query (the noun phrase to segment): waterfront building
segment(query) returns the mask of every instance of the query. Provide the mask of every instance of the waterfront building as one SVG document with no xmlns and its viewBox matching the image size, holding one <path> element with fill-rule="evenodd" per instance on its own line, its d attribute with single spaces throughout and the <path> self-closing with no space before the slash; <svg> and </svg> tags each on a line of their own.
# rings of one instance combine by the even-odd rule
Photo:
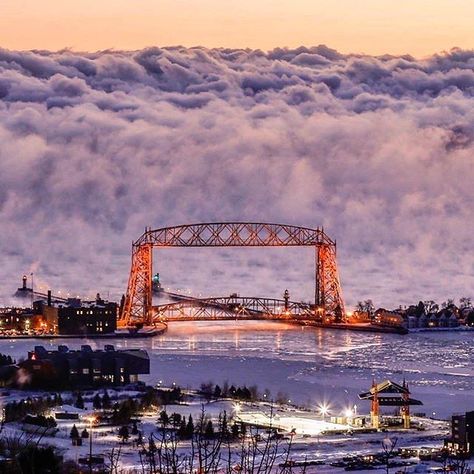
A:
<svg viewBox="0 0 474 474">
<path fill-rule="evenodd" d="M 16 333 L 26 333 L 39 329 L 43 321 L 43 319 L 41 315 L 34 314 L 31 309 L 25 308 L 17 308 L 14 307 L 10 308 L 2 308 L 0 311 L 0 332 L 4 334 L 9 332 Z"/>
<path fill-rule="evenodd" d="M 474 411 L 471 411 L 464 414 L 456 414 L 452 416 L 451 425 L 451 437 L 445 440 L 445 446 L 455 453 L 470 456 L 474 455 Z"/>
<path fill-rule="evenodd" d="M 396 327 L 407 327 L 408 325 L 407 319 L 405 319 L 403 315 L 398 312 L 388 310 L 381 308 L 376 311 L 374 318 L 374 324 L 385 326 Z"/>
<path fill-rule="evenodd" d="M 117 329 L 117 303 L 103 301 L 98 293 L 95 301 L 89 302 L 83 302 L 78 298 L 70 298 L 64 302 L 52 302 L 49 291 L 47 302 L 39 302 L 35 307 L 43 315 L 48 331 L 55 334 L 72 335 L 92 335 L 112 333 Z"/>
<path fill-rule="evenodd" d="M 121 385 L 138 382 L 138 375 L 150 374 L 150 362 L 148 354 L 145 350 L 139 349 L 115 350 L 114 345 L 105 345 L 103 350 L 94 350 L 88 345 L 83 345 L 80 350 L 71 350 L 66 346 L 60 345 L 57 350 L 48 350 L 41 346 L 35 346 L 34 350 L 28 353 L 28 359 L 20 364 L 20 370 L 24 371 L 23 376 L 31 381 L 30 385 L 41 387 L 45 385 L 49 387 L 56 386 L 64 386 L 70 388 L 110 385 Z"/>
</svg>

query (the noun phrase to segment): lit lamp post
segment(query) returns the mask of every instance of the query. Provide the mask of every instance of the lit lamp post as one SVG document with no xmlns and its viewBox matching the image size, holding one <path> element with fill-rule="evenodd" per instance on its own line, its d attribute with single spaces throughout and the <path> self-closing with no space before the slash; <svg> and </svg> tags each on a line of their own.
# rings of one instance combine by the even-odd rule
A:
<svg viewBox="0 0 474 474">
<path fill-rule="evenodd" d="M 318 407 L 319 412 L 322 417 L 323 421 L 325 421 L 325 418 L 329 411 L 329 409 L 328 405 L 324 404 L 323 404 Z"/>
<path fill-rule="evenodd" d="M 347 420 L 347 424 L 352 425 L 353 420 L 352 418 L 354 414 L 353 410 L 349 408 L 350 409 L 345 410 L 345 416 Z"/>
<path fill-rule="evenodd" d="M 90 439 L 89 448 L 89 473 L 92 474 L 92 449 L 93 429 L 93 425 L 96 420 L 95 416 L 90 416 L 85 419 L 89 422 L 89 441 Z"/>
</svg>

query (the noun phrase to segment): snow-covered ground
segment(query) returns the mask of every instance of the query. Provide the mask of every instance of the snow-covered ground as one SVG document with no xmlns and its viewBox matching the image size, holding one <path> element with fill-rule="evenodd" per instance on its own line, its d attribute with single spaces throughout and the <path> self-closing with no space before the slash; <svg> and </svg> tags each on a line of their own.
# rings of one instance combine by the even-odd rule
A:
<svg viewBox="0 0 474 474">
<path fill-rule="evenodd" d="M 418 423 L 423 422 L 426 431 L 406 430 L 387 433 L 358 433 L 356 429 L 352 430 L 346 425 L 338 425 L 324 420 L 315 412 L 303 411 L 289 405 L 276 407 L 267 403 L 249 403 L 224 400 L 209 403 L 196 397 L 191 397 L 186 403 L 178 405 L 170 405 L 166 407 L 168 413 L 179 413 L 186 416 L 192 415 L 196 421 L 202 412 L 214 420 L 226 410 L 230 418 L 235 417 L 241 421 L 276 427 L 285 431 L 287 437 L 292 436 L 292 450 L 291 459 L 298 461 L 308 460 L 325 462 L 324 466 L 318 466 L 317 472 L 325 471 L 337 474 L 342 468 L 331 467 L 329 463 L 350 455 L 374 454 L 381 451 L 381 441 L 386 437 L 397 438 L 399 447 L 418 446 L 439 446 L 447 432 L 448 423 L 436 420 L 416 419 Z M 77 460 L 88 456 L 90 445 L 86 438 L 82 446 L 72 446 L 70 438 L 71 429 L 74 423 L 80 432 L 85 428 L 90 429 L 88 418 L 95 413 L 90 402 L 86 402 L 85 409 L 81 410 L 69 405 L 64 405 L 50 410 L 53 416 L 55 411 L 78 413 L 80 420 L 58 420 L 58 431 L 55 436 L 43 437 L 41 444 L 56 446 L 67 459 Z M 93 454 L 106 456 L 113 448 L 117 448 L 119 427 L 103 426 L 93 426 Z M 130 440 L 121 445 L 121 464 L 123 468 L 131 470 L 140 468 L 140 459 L 134 436 L 130 436 Z M 157 433 L 158 409 L 145 414 L 138 425 L 145 438 L 152 433 Z M 16 435 L 22 431 L 19 423 L 10 423 L 5 425 L 2 436 Z M 189 447 L 189 442 L 183 442 L 181 449 L 184 453 Z M 335 434 L 334 431 L 346 430 L 345 433 Z M 313 472 L 313 467 L 306 472 Z M 293 430 L 295 435 L 289 435 Z"/>
</svg>

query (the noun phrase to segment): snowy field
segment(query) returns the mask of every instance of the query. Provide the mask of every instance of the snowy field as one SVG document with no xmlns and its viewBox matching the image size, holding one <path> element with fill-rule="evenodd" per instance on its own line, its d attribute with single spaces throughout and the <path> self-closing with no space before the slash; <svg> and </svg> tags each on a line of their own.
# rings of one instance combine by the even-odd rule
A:
<svg viewBox="0 0 474 474">
<path fill-rule="evenodd" d="M 309 468 L 307 472 L 328 472 L 336 474 L 344 470 L 330 466 L 329 463 L 347 456 L 372 454 L 380 452 L 382 441 L 388 433 L 359 433 L 355 430 L 349 430 L 347 425 L 338 425 L 321 419 L 320 415 L 313 412 L 302 411 L 290 406 L 270 407 L 269 403 L 248 403 L 225 400 L 207 403 L 194 397 L 183 404 L 166 406 L 168 413 L 178 413 L 198 419 L 202 411 L 214 421 L 226 410 L 230 418 L 235 417 L 239 420 L 264 426 L 273 426 L 285 431 L 287 440 L 293 430 L 291 459 L 295 461 L 322 461 L 325 465 Z M 91 428 L 87 419 L 95 413 L 90 402 L 86 400 L 85 409 L 81 410 L 66 404 L 51 411 L 51 416 L 56 411 L 76 413 L 81 417 L 78 421 L 58 420 L 58 430 L 55 436 L 44 436 L 40 444 L 55 446 L 68 459 L 77 461 L 81 458 L 87 457 L 90 447 L 87 438 L 82 446 L 71 446 L 70 433 L 73 423 L 80 431 Z M 398 438 L 398 447 L 415 446 L 438 447 L 447 432 L 447 422 L 433 420 L 417 419 L 425 424 L 426 431 L 420 432 L 415 430 L 391 432 L 389 436 Z M 118 446 L 118 427 L 104 426 L 94 426 L 93 431 L 93 454 L 105 456 Z M 121 455 L 120 461 L 125 473 L 138 471 L 142 468 L 134 435 L 127 442 L 120 445 Z M 157 432 L 158 411 L 151 411 L 142 416 L 138 427 L 145 437 Z M 21 434 L 21 426 L 17 423 L 7 423 L 3 429 L 2 437 Z M 184 441 L 180 446 L 183 453 L 190 449 L 189 442 Z M 134 395 L 130 393 L 116 393 L 109 391 L 113 399 L 118 395 Z M 430 463 L 420 467 L 422 472 L 435 464 Z M 345 430 L 341 434 L 330 433 L 335 430 Z M 282 442 L 282 457 L 287 442 Z M 16 398 L 19 394 L 12 392 L 11 396 Z M 65 393 L 63 398 L 68 399 L 69 394 Z M 272 416 L 270 420 L 270 409 Z"/>
<path fill-rule="evenodd" d="M 150 384 L 161 382 L 165 385 L 177 384 L 194 389 L 204 382 L 256 385 L 260 392 L 269 389 L 272 398 L 289 398 L 296 404 L 315 407 L 323 402 L 330 405 L 333 414 L 340 414 L 357 403 L 360 413 L 369 412 L 368 402 L 359 402 L 357 394 L 369 388 L 373 378 L 379 381 L 388 378 L 400 383 L 404 377 L 409 382 L 413 397 L 425 402 L 418 410 L 432 417 L 447 419 L 452 413 L 474 409 L 474 332 L 425 332 L 406 335 L 378 334 L 300 327 L 277 322 L 230 321 L 224 322 L 203 322 L 171 323 L 166 334 L 150 339 L 127 339 L 114 341 L 117 348 L 145 348 L 150 353 L 152 373 L 143 379 Z M 113 341 L 57 339 L 51 341 L 19 340 L 3 340 L 0 352 L 11 354 L 16 358 L 26 357 L 27 351 L 38 343 L 52 348 L 63 343 L 74 349 L 87 342 L 94 348 Z"/>
</svg>

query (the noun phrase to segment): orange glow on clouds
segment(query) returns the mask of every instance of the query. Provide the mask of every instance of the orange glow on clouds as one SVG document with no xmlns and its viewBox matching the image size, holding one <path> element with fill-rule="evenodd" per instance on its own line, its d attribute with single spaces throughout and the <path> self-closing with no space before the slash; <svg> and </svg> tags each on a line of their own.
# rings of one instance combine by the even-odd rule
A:
<svg viewBox="0 0 474 474">
<path fill-rule="evenodd" d="M 362 52 L 370 54 L 408 54 L 423 56 L 457 46 L 468 49 L 474 47 L 474 0 L 466 0 L 237 0 L 2 0 L 0 4 L 0 46 L 11 49 L 44 49 L 57 50 L 68 46 L 75 50 L 124 49 L 138 49 L 153 45 L 165 46 L 172 45 L 219 47 L 244 47 L 270 49 L 275 47 L 326 44 L 343 52 Z"/>
</svg>

